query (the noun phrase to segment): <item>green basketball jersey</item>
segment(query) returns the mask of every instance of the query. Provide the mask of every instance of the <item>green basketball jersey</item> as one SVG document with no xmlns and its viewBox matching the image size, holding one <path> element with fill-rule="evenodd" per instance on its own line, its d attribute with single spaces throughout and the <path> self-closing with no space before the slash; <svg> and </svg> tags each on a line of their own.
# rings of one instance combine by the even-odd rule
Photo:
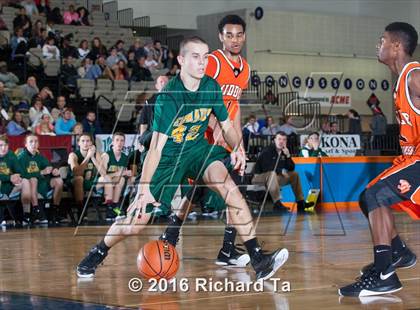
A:
<svg viewBox="0 0 420 310">
<path fill-rule="evenodd" d="M 201 79 L 199 87 L 197 91 L 193 92 L 186 89 L 179 75 L 169 81 L 163 92 L 159 94 L 155 105 L 153 126 L 153 130 L 164 134 L 169 137 L 163 149 L 162 155 L 173 157 L 194 152 L 194 147 L 203 143 L 207 143 L 204 138 L 204 134 L 207 128 L 210 114 L 213 113 L 219 121 L 225 121 L 228 117 L 228 113 L 223 101 L 222 94 L 219 84 L 212 78 L 205 76 Z"/>
<path fill-rule="evenodd" d="M 42 156 L 39 152 L 35 154 L 36 155 L 31 154 L 26 148 L 20 152 L 18 156 L 18 159 L 24 171 L 24 173 L 25 177 L 29 178 L 34 177 L 38 178 L 41 177 L 40 171 L 51 165 L 46 157 Z"/>
<path fill-rule="evenodd" d="M 23 171 L 18 161 L 16 156 L 13 152 L 9 150 L 7 154 L 5 155 L 6 156 L 0 157 L 0 180 L 1 182 L 10 181 L 10 176 L 13 174 L 20 174 L 22 178 L 23 176 Z"/>
<path fill-rule="evenodd" d="M 109 157 L 109 159 L 107 169 L 107 173 L 112 173 L 117 172 L 119 168 L 126 168 L 128 164 L 128 156 L 123 153 L 121 153 L 121 156 L 118 162 L 116 159 L 113 151 L 112 149 L 105 153 L 107 153 Z"/>
<path fill-rule="evenodd" d="M 97 171 L 97 170 L 92 160 L 90 159 L 84 172 L 83 178 L 86 179 L 87 176 L 90 176 L 89 179 L 96 177 Z M 79 165 L 83 162 L 85 158 L 80 151 L 81 150 L 79 150 L 75 151 L 77 158 L 77 160 Z"/>
</svg>

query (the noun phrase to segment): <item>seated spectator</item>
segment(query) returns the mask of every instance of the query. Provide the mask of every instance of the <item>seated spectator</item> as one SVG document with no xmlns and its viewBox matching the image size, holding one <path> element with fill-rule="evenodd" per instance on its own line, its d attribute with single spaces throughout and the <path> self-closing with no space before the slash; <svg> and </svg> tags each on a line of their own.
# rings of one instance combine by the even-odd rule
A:
<svg viewBox="0 0 420 310">
<path fill-rule="evenodd" d="M 361 122 L 361 118 L 357 111 L 353 109 L 350 109 L 346 114 L 349 119 L 349 129 L 348 133 L 351 134 L 360 134 L 362 133 Z"/>
<path fill-rule="evenodd" d="M 67 87 L 76 88 L 77 86 L 77 80 L 79 77 L 77 69 L 74 67 L 73 62 L 73 57 L 69 54 L 64 60 L 64 62 L 60 69 L 61 74 L 61 78 L 64 83 Z"/>
<path fill-rule="evenodd" d="M 370 107 L 372 110 L 373 116 L 371 120 L 370 127 L 372 131 L 371 135 L 371 139 L 372 149 L 380 150 L 384 148 L 386 138 L 387 120 L 386 116 L 384 114 L 379 106 L 375 105 L 371 105 Z"/>
<path fill-rule="evenodd" d="M 76 9 L 79 16 L 78 21 L 78 25 L 86 26 L 90 26 L 89 18 L 89 14 L 88 10 L 84 7 L 80 7 Z"/>
<path fill-rule="evenodd" d="M 84 132 L 88 133 L 94 137 L 98 134 L 102 134 L 102 130 L 99 121 L 96 117 L 96 113 L 93 111 L 88 111 L 85 118 L 82 121 L 83 128 L 83 132 Z"/>
<path fill-rule="evenodd" d="M 64 11 L 63 16 L 63 18 L 64 24 L 68 25 L 72 24 L 73 25 L 79 25 L 79 20 L 78 22 L 79 16 L 79 15 L 75 10 L 75 8 L 73 4 L 71 4 L 69 5 L 69 9 L 68 11 Z"/>
<path fill-rule="evenodd" d="M 44 114 L 48 114 L 51 116 L 49 110 L 44 106 L 42 101 L 39 97 L 34 100 L 33 106 L 30 108 L 29 113 L 29 118 L 31 122 L 31 128 L 35 128 L 38 124 Z M 53 118 L 52 117 L 50 118 L 51 122 L 53 122 Z"/>
<path fill-rule="evenodd" d="M 299 156 L 302 157 L 325 157 L 329 156 L 320 148 L 320 136 L 318 132 L 313 132 L 309 134 L 307 138 L 307 142 L 301 150 L 300 149 Z"/>
<path fill-rule="evenodd" d="M 334 121 L 332 122 L 330 122 L 330 130 L 329 134 L 341 134 L 340 130 L 339 129 L 338 123 Z"/>
<path fill-rule="evenodd" d="M 296 129 L 293 125 L 292 119 L 293 120 L 291 116 L 289 116 L 285 118 L 285 123 L 282 125 L 281 125 L 279 129 L 284 132 L 289 136 L 293 134 L 295 135 L 297 134 Z"/>
<path fill-rule="evenodd" d="M 137 59 L 137 63 L 135 65 L 132 70 L 131 79 L 131 80 L 136 81 L 153 81 L 152 75 L 149 69 L 148 70 L 145 66 L 146 57 L 142 56 L 141 57 Z"/>
<path fill-rule="evenodd" d="M 180 71 L 179 66 L 176 62 L 175 65 L 174 63 L 172 67 L 166 74 L 166 76 L 171 77 L 172 77 L 176 76 L 179 72 Z"/>
<path fill-rule="evenodd" d="M 169 50 L 168 54 L 168 58 L 165 65 L 165 68 L 171 69 L 176 64 L 177 64 L 179 68 L 179 65 L 177 59 L 176 54 L 173 50 Z"/>
<path fill-rule="evenodd" d="M 124 55 L 118 53 L 116 46 L 110 49 L 110 54 L 106 60 L 107 65 L 112 68 L 115 65 L 121 60 L 123 60 L 126 64 L 127 60 Z"/>
<path fill-rule="evenodd" d="M 13 61 L 17 57 L 15 56 L 20 56 L 19 60 L 20 59 L 22 59 L 22 56 L 25 55 L 28 50 L 28 39 L 24 36 L 23 29 L 19 27 L 15 29 L 15 33 L 12 37 L 10 41 L 10 46 L 12 50 L 11 57 Z"/>
<path fill-rule="evenodd" d="M 128 162 L 128 157 L 122 152 L 125 144 L 125 135 L 120 132 L 113 133 L 111 149 L 101 155 L 99 172 L 101 176 L 98 181 L 97 189 L 104 187 L 105 203 L 107 205 L 106 220 L 111 221 L 115 219 L 117 215 L 116 210 L 120 205 L 120 199 L 122 195 L 122 191 L 125 185 L 125 177 L 131 177 L 131 170 L 127 170 Z"/>
<path fill-rule="evenodd" d="M 89 47 L 88 41 L 84 39 L 80 42 L 78 50 L 79 59 L 85 59 L 85 58 L 89 53 L 90 52 Z"/>
<path fill-rule="evenodd" d="M 73 34 L 67 34 L 62 40 L 62 54 L 63 58 L 66 58 L 68 56 L 72 56 L 73 60 L 74 59 L 80 58 L 79 57 L 78 49 L 71 44 L 73 36 Z"/>
<path fill-rule="evenodd" d="M 49 0 L 35 0 L 35 3 L 37 7 L 39 14 L 40 15 L 44 16 L 48 16 L 50 14 L 51 10 L 49 3 Z"/>
<path fill-rule="evenodd" d="M 137 38 L 136 38 L 133 45 L 130 47 L 128 53 L 133 52 L 134 52 L 136 60 L 143 56 L 146 57 L 147 54 L 145 50 L 142 42 L 141 39 Z"/>
<path fill-rule="evenodd" d="M 7 114 L 10 111 L 13 106 L 9 97 L 4 91 L 4 86 L 3 82 L 0 82 L 0 109 L 4 110 Z"/>
<path fill-rule="evenodd" d="M 92 189 L 93 186 L 96 186 L 97 180 L 97 174 L 100 158 L 100 154 L 96 150 L 92 136 L 86 133 L 82 133 L 78 140 L 79 150 L 70 153 L 68 157 L 68 163 L 70 167 L 71 175 L 71 180 L 73 187 L 73 192 L 75 201 L 78 208 L 78 215 L 79 223 L 81 220 L 84 204 L 84 194 Z"/>
<path fill-rule="evenodd" d="M 78 74 L 79 77 L 83 79 L 86 78 L 86 74 L 93 65 L 92 61 L 91 59 L 86 57 L 81 61 L 81 65 L 80 66 L 77 70 Z M 98 77 L 100 74 L 99 72 Z"/>
<path fill-rule="evenodd" d="M 28 17 L 32 17 L 35 15 L 39 15 L 39 13 L 36 5 L 34 1 L 32 0 L 23 0 L 20 5 L 24 7 L 26 12 L 28 16 Z"/>
<path fill-rule="evenodd" d="M 61 13 L 60 8 L 56 7 L 52 9 L 50 13 L 47 17 L 47 24 L 51 25 L 50 26 L 54 24 L 58 24 L 59 25 L 64 23 L 63 17 Z M 47 29 L 48 31 L 48 26 Z"/>
<path fill-rule="evenodd" d="M 23 94 L 23 98 L 29 103 L 31 103 L 33 97 L 39 93 L 39 89 L 37 86 L 37 82 L 35 77 L 33 76 L 29 76 L 27 80 L 27 83 L 21 86 L 21 90 Z"/>
<path fill-rule="evenodd" d="M 269 89 L 265 95 L 263 99 L 265 104 L 274 104 L 278 103 L 278 99 L 273 93 L 271 89 Z"/>
<path fill-rule="evenodd" d="M 107 57 L 107 50 L 105 46 L 102 43 L 99 37 L 94 37 L 91 44 L 91 48 L 90 52 L 87 57 L 91 58 L 95 62 L 100 55 Z"/>
<path fill-rule="evenodd" d="M 114 80 L 114 74 L 111 68 L 107 66 L 105 59 L 105 56 L 100 55 L 97 59 L 96 64 L 100 69 L 101 71 L 101 75 L 97 78 L 100 78 Z"/>
<path fill-rule="evenodd" d="M 35 100 L 35 99 L 39 99 L 42 101 L 43 105 L 47 107 L 50 111 L 55 105 L 55 102 L 53 93 L 52 92 L 48 87 L 45 87 L 41 89 L 41 90 L 37 95 L 33 96 L 32 100 L 31 102 Z"/>
<path fill-rule="evenodd" d="M 159 68 L 159 64 L 154 58 L 153 53 L 149 53 L 146 59 L 145 63 L 145 67 L 151 71 L 151 72 L 155 71 Z"/>
<path fill-rule="evenodd" d="M 129 80 L 129 74 L 126 64 L 123 60 L 119 60 L 117 64 L 113 66 L 114 78 L 114 80 Z"/>
<path fill-rule="evenodd" d="M 21 195 L 21 202 L 25 213 L 30 211 L 31 196 L 29 180 L 25 178 L 26 176 L 14 152 L 9 149 L 9 143 L 6 135 L 1 135 L 0 140 L 0 196 L 2 200 L 8 199 Z"/>
<path fill-rule="evenodd" d="M 166 68 L 169 56 L 168 57 L 169 52 L 167 48 L 163 46 L 162 45 L 160 40 L 155 40 L 153 44 L 153 48 L 154 52 L 153 51 L 154 57 L 154 58 L 162 68 Z"/>
<path fill-rule="evenodd" d="M 296 199 L 298 212 L 304 212 L 304 209 L 313 206 L 313 202 L 309 203 L 305 202 L 299 175 L 295 170 L 295 165 L 291 157 L 290 152 L 287 147 L 287 135 L 283 132 L 279 132 L 275 135 L 274 144 L 264 148 L 258 157 L 255 167 L 254 176 L 251 183 L 267 186 L 266 187 L 274 203 L 274 210 L 277 211 L 287 212 L 287 208 L 281 203 L 280 196 L 280 190 L 282 186 L 289 184 L 291 185 Z"/>
<path fill-rule="evenodd" d="M 53 20 L 49 19 L 47 19 L 46 25 L 47 35 L 53 37 L 55 37 L 56 36 L 58 31 L 55 28 L 55 24 Z"/>
<path fill-rule="evenodd" d="M 56 45 L 55 44 L 55 39 L 52 37 L 48 37 L 43 47 L 42 48 L 42 53 L 44 58 L 50 60 L 48 59 L 53 59 L 60 60 L 60 51 Z"/>
<path fill-rule="evenodd" d="M 53 119 L 55 123 L 58 119 L 59 118 L 63 116 L 63 113 L 66 107 L 66 98 L 63 96 L 58 96 L 56 106 L 51 110 L 51 114 L 53 118 Z M 76 118 L 75 117 L 72 111 L 72 118 Z"/>
<path fill-rule="evenodd" d="M 68 135 L 72 134 L 72 130 L 76 123 L 76 120 L 71 116 L 73 116 L 72 109 L 70 108 L 66 108 L 63 113 L 63 116 L 58 119 L 55 126 L 55 133 L 58 135 Z"/>
<path fill-rule="evenodd" d="M 37 35 L 39 36 L 41 32 L 41 30 L 44 26 L 42 21 L 39 19 L 37 19 L 34 24 L 33 24 L 31 37 L 37 36 Z"/>
<path fill-rule="evenodd" d="M 135 53 L 132 51 L 131 50 L 128 54 L 127 61 L 127 67 L 130 69 L 134 69 L 132 68 L 136 65 L 137 61 L 136 63 Z"/>
<path fill-rule="evenodd" d="M 18 15 L 14 18 L 13 23 L 13 27 L 14 29 L 18 28 L 22 29 L 23 33 L 23 37 L 28 38 L 31 36 L 32 30 L 32 23 L 26 12 L 26 8 L 22 6 L 18 11 Z"/>
<path fill-rule="evenodd" d="M 97 64 L 93 64 L 91 59 L 87 57 L 86 57 L 82 63 L 82 67 L 79 68 L 78 73 L 80 77 L 86 79 L 95 80 L 99 78 L 102 74 L 102 70 L 100 66 Z"/>
<path fill-rule="evenodd" d="M 51 122 L 51 116 L 48 114 L 43 114 L 42 118 L 41 119 L 38 123 L 34 130 L 37 135 L 48 135 L 55 136 L 54 127 L 52 123 Z"/>
<path fill-rule="evenodd" d="M 124 47 L 124 41 L 122 40 L 118 40 L 115 45 L 116 50 L 117 48 L 117 52 L 119 55 L 123 55 L 125 58 L 126 52 L 126 51 Z"/>
<path fill-rule="evenodd" d="M 25 149 L 18 154 L 18 159 L 24 170 L 25 175 L 29 180 L 31 192 L 32 212 L 32 219 L 41 223 L 48 223 L 45 214 L 45 210 L 39 206 L 38 199 L 38 194 L 45 198 L 50 190 L 53 189 L 53 199 L 51 209 L 54 213 L 54 217 L 58 216 L 59 207 L 61 200 L 63 185 L 63 181 L 57 168 L 53 168 L 47 158 L 40 154 L 39 149 L 39 141 L 36 135 L 31 134 L 26 136 L 25 141 Z M 31 221 L 31 217 L 30 213 L 26 212 L 24 214 L 24 220 L 30 223 Z"/>
<path fill-rule="evenodd" d="M 73 135 L 77 137 L 79 137 L 83 134 L 84 130 L 83 132 L 83 127 L 82 123 L 78 122 L 74 125 L 72 132 L 72 136 Z"/>
<path fill-rule="evenodd" d="M 279 125 L 274 123 L 273 118 L 270 116 L 269 115 L 266 119 L 266 126 L 261 129 L 261 134 L 269 136 L 274 135 L 281 130 Z"/>
<path fill-rule="evenodd" d="M 42 27 L 43 28 L 40 28 L 39 32 L 36 32 L 29 41 L 28 44 L 28 48 L 41 48 L 43 47 L 45 43 L 47 38 L 48 38 L 48 34 L 46 28 Z"/>
<path fill-rule="evenodd" d="M 259 124 L 256 120 L 256 119 L 255 115 L 250 115 L 248 121 L 244 126 L 243 128 L 247 131 L 248 135 L 250 134 L 253 135 L 259 135 Z"/>
<path fill-rule="evenodd" d="M 7 128 L 7 135 L 10 136 L 17 136 L 25 134 L 28 132 L 27 125 L 24 123 L 23 118 L 21 112 L 17 111 L 15 111 L 12 119 L 7 125 L 6 130 Z"/>
</svg>

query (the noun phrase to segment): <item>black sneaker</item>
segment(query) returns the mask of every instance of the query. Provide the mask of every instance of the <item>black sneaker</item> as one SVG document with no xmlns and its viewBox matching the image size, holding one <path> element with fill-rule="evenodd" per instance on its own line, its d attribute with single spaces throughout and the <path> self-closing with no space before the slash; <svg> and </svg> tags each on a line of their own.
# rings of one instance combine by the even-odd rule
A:
<svg viewBox="0 0 420 310">
<path fill-rule="evenodd" d="M 256 273 L 256 277 L 257 281 L 260 280 L 264 280 L 268 279 L 273 276 L 280 267 L 287 261 L 289 253 L 287 249 L 279 249 L 272 253 L 268 254 L 264 254 L 260 248 L 256 250 L 262 252 L 256 255 L 251 259 L 251 263 Z"/>
<path fill-rule="evenodd" d="M 77 267 L 77 276 L 81 278 L 90 278 L 94 276 L 96 268 L 100 265 L 105 258 L 107 256 L 108 252 L 102 249 L 99 249 L 98 246 L 94 246 L 89 252 L 87 256 L 81 261 Z"/>
<path fill-rule="evenodd" d="M 114 221 L 117 216 L 117 214 L 113 211 L 115 210 L 111 207 L 108 207 L 106 213 L 106 221 Z"/>
<path fill-rule="evenodd" d="M 303 200 L 299 200 L 301 201 L 297 201 L 297 212 L 300 213 L 305 213 L 307 209 L 308 210 L 311 210 L 311 207 L 314 207 L 314 202 L 307 202 Z"/>
<path fill-rule="evenodd" d="M 395 269 L 399 268 L 403 269 L 410 268 L 416 265 L 417 259 L 415 254 L 407 247 L 405 247 L 405 250 L 401 253 L 393 252 L 392 255 L 392 265 Z M 365 266 L 360 270 L 360 274 L 362 275 L 368 272 L 374 267 L 374 263 L 372 263 Z"/>
<path fill-rule="evenodd" d="M 33 209 L 33 222 L 36 224 L 48 224 L 48 219 L 47 219 L 44 211 L 43 208 L 38 208 L 40 207 Z"/>
<path fill-rule="evenodd" d="M 159 240 L 167 241 L 170 244 L 175 247 L 179 239 L 178 237 L 170 235 L 165 232 L 161 236 L 160 234 Z"/>
<path fill-rule="evenodd" d="M 391 265 L 383 272 L 379 272 L 375 270 L 375 268 L 370 269 L 370 271 L 364 274 L 354 283 L 347 286 L 343 287 L 338 290 L 339 295 L 343 296 L 360 297 L 379 295 L 392 293 L 398 291 L 402 289 L 402 284 L 401 284 L 393 266 Z"/>
<path fill-rule="evenodd" d="M 219 251 L 215 264 L 221 266 L 236 267 L 240 268 L 245 267 L 250 261 L 250 257 L 245 251 L 245 250 L 236 246 L 232 246 L 232 250 L 227 252 L 223 251 L 223 248 Z"/>
</svg>

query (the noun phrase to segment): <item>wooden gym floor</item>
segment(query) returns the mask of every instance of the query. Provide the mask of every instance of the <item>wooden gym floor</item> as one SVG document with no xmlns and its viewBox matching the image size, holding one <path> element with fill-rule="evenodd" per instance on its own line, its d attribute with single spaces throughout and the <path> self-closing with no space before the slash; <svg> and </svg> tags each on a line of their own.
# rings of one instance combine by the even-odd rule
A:
<svg viewBox="0 0 420 310">
<path fill-rule="evenodd" d="M 273 282 L 264 285 L 264 291 L 234 292 L 194 292 L 196 278 L 211 278 L 213 282 L 227 279 L 233 281 L 249 281 L 254 279 L 254 274 L 250 267 L 239 269 L 220 268 L 213 264 L 223 237 L 223 223 L 218 220 L 187 222 L 177 249 L 182 261 L 176 279 L 187 278 L 191 287 L 189 292 L 148 292 L 150 285 L 145 282 L 142 292 L 137 293 L 131 292 L 128 287 L 129 280 L 138 276 L 136 269 L 137 252 L 146 241 L 155 239 L 162 231 L 163 227 L 158 225 L 149 226 L 142 237 L 131 237 L 112 249 L 103 266 L 99 267 L 93 280 L 79 280 L 75 273 L 75 267 L 92 245 L 98 241 L 107 229 L 104 225 L 99 227 L 85 226 L 76 228 L 41 228 L 4 230 L 0 235 L 0 309 L 100 309 L 104 308 L 163 309 L 325 309 L 411 309 L 420 308 L 420 269 L 419 264 L 413 268 L 397 271 L 405 289 L 397 293 L 380 298 L 361 299 L 355 298 L 339 298 L 336 288 L 351 282 L 358 274 L 360 267 L 372 260 L 372 250 L 367 222 L 360 213 L 351 211 L 339 214 L 335 213 L 283 216 L 273 215 L 260 218 L 258 226 L 259 239 L 264 242 L 263 248 L 269 250 L 279 247 L 286 247 L 290 252 L 289 260 L 274 277 L 280 278 L 277 292 L 273 292 Z M 416 254 L 420 256 L 420 225 L 403 214 L 397 214 L 396 219 L 401 235 Z M 282 286 L 286 291 L 290 282 L 290 292 L 282 292 Z"/>
</svg>

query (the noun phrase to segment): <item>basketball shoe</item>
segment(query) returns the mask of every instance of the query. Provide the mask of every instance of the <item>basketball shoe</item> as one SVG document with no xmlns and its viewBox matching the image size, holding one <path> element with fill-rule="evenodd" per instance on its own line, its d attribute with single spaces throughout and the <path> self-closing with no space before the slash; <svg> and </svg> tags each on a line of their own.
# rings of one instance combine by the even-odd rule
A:
<svg viewBox="0 0 420 310">
<path fill-rule="evenodd" d="M 89 252 L 87 256 L 81 261 L 77 267 L 77 276 L 83 278 L 90 278 L 94 276 L 96 268 L 101 264 L 106 257 L 108 253 L 108 251 L 100 248 L 96 244 Z"/>
<path fill-rule="evenodd" d="M 256 277 L 257 281 L 260 280 L 264 280 L 268 279 L 273 276 L 280 267 L 287 261 L 289 253 L 287 249 L 279 249 L 271 253 L 267 254 L 263 253 L 262 249 L 257 247 L 251 255 L 251 263 L 256 273 Z"/>
<path fill-rule="evenodd" d="M 250 261 L 250 257 L 245 251 L 245 250 L 232 244 L 230 246 L 230 250 L 226 251 L 225 252 L 225 247 L 224 247 L 219 251 L 215 264 L 220 266 L 233 267 L 246 267 L 246 266 Z"/>
<path fill-rule="evenodd" d="M 368 272 L 362 275 L 357 281 L 338 290 L 339 295 L 344 296 L 361 297 L 378 295 L 387 294 L 391 293 L 396 292 L 402 289 L 402 284 L 401 284 L 393 266 L 391 264 L 386 270 L 382 272 L 378 272 L 375 268 L 371 268 Z"/>
</svg>

